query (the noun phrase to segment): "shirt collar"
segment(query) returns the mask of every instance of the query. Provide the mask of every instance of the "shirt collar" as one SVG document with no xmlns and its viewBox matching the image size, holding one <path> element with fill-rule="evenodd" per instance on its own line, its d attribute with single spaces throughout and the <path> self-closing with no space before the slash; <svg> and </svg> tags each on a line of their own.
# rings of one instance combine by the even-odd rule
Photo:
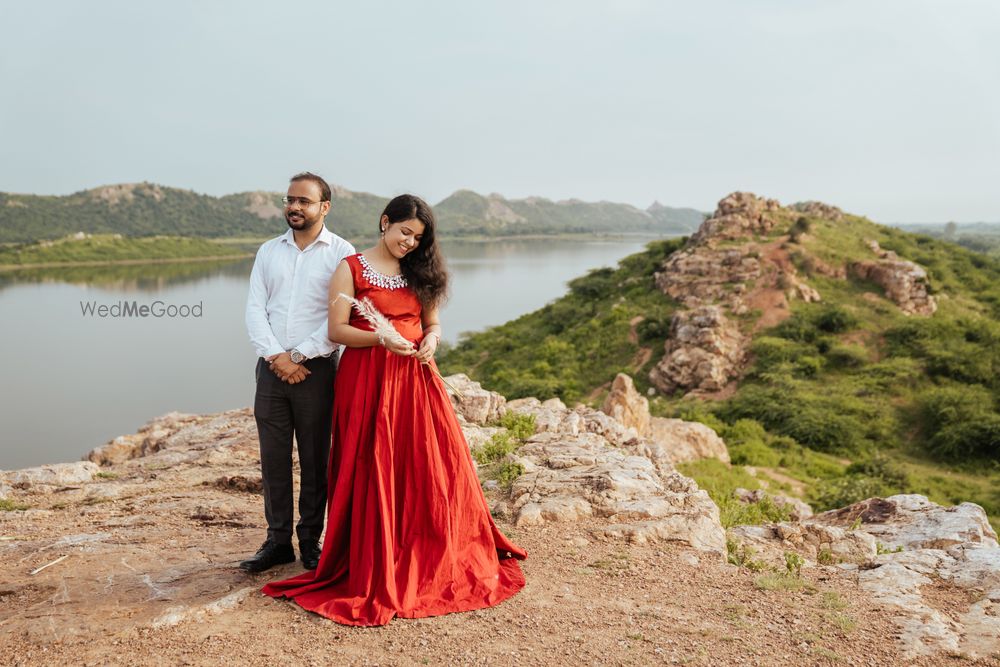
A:
<svg viewBox="0 0 1000 667">
<path fill-rule="evenodd" d="M 319 234 L 313 243 L 319 242 L 331 246 L 333 242 L 333 234 L 324 224 Z M 281 238 L 285 242 L 292 245 L 295 245 L 294 232 L 290 227 Z"/>
</svg>

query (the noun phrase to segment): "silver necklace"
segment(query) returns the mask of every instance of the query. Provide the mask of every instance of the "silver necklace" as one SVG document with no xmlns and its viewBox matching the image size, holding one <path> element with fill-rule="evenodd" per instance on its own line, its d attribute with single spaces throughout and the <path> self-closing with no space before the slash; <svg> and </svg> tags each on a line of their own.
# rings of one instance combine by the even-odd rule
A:
<svg viewBox="0 0 1000 667">
<path fill-rule="evenodd" d="M 384 289 L 392 290 L 408 286 L 406 278 L 402 275 L 386 275 L 375 270 L 368 261 L 363 254 L 359 254 L 359 260 L 363 269 L 362 276 L 370 283 Z"/>
</svg>

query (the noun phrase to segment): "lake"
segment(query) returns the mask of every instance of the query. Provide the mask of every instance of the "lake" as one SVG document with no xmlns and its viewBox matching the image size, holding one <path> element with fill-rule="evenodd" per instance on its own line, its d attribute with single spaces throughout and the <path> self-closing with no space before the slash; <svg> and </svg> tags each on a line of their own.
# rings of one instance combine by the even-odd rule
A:
<svg viewBox="0 0 1000 667">
<path fill-rule="evenodd" d="M 6 354 L 0 416 L 4 434 L 0 438 L 0 469 L 13 469 L 47 463 L 77 460 L 86 452 L 120 434 L 132 433 L 150 418 L 172 411 L 206 414 L 253 404 L 255 356 L 244 328 L 244 310 L 251 259 L 222 263 L 187 263 L 75 268 L 0 273 L 0 347 Z M 443 247 L 452 276 L 451 298 L 441 312 L 445 340 L 455 343 L 460 332 L 480 330 L 530 312 L 565 293 L 567 281 L 597 267 L 614 266 L 620 259 L 643 248 L 649 239 L 607 240 L 532 239 L 479 242 L 444 241 Z M 101 317 L 81 313 L 81 302 L 108 305 L 134 301 L 159 309 L 200 307 L 201 317 Z"/>
</svg>

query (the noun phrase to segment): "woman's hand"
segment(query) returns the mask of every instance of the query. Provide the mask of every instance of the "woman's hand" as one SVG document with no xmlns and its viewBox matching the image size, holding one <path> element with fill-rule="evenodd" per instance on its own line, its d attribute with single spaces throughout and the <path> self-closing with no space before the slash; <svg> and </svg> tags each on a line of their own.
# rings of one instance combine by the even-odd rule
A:
<svg viewBox="0 0 1000 667">
<path fill-rule="evenodd" d="M 402 356 L 412 356 L 418 353 L 414 348 L 413 344 L 407 341 L 405 347 L 390 340 L 383 341 L 383 346 L 392 353 Z"/>
<path fill-rule="evenodd" d="M 425 335 L 418 350 L 416 351 L 415 356 L 420 363 L 429 363 L 434 356 L 438 345 L 439 335 L 432 333 Z"/>
</svg>

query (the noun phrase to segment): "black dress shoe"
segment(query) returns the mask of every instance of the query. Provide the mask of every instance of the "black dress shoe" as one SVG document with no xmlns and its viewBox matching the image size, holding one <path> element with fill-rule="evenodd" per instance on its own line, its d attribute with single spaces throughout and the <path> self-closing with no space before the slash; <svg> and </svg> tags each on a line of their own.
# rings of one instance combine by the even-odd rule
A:
<svg viewBox="0 0 1000 667">
<path fill-rule="evenodd" d="M 320 547 L 317 540 L 303 540 L 299 542 L 299 547 L 302 564 L 308 570 L 313 570 L 317 569 L 321 553 Z"/>
<path fill-rule="evenodd" d="M 281 544 L 268 539 L 252 557 L 239 563 L 240 569 L 252 573 L 262 572 L 276 565 L 285 564 L 295 561 L 295 556 L 291 543 Z"/>
</svg>

